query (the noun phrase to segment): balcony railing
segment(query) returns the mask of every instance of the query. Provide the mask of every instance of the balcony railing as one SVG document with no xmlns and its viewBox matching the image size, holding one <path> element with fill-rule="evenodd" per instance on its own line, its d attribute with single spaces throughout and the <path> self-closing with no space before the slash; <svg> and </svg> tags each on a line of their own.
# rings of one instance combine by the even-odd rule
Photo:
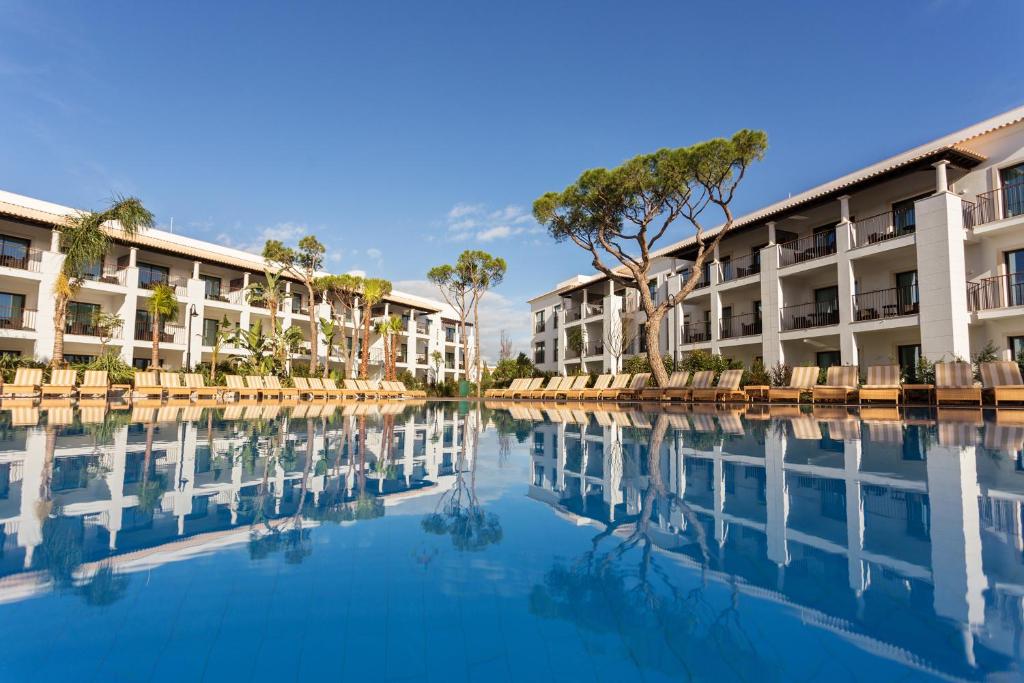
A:
<svg viewBox="0 0 1024 683">
<path fill-rule="evenodd" d="M 977 195 L 976 224 L 983 224 L 1019 215 L 1024 214 L 1024 182 L 1016 182 L 988 192 Z"/>
<path fill-rule="evenodd" d="M 967 200 L 962 200 L 962 210 L 963 226 L 965 230 L 971 230 L 977 223 L 977 205 L 974 203 Z"/>
<path fill-rule="evenodd" d="M 583 315 L 587 318 L 602 315 L 604 310 L 603 304 L 591 304 L 587 303 L 583 308 Z"/>
<path fill-rule="evenodd" d="M 36 311 L 32 309 L 28 309 L 12 307 L 8 307 L 0 309 L 0 330 L 18 330 L 35 331 Z"/>
<path fill-rule="evenodd" d="M 919 312 L 919 303 L 918 288 L 916 284 L 856 294 L 853 296 L 854 320 L 859 321 L 883 319 L 914 315 Z"/>
<path fill-rule="evenodd" d="M 762 333 L 762 322 L 760 316 L 753 313 L 748 314 L 724 317 L 720 321 L 720 339 L 728 339 L 758 335 Z"/>
<path fill-rule="evenodd" d="M 0 253 L 0 267 L 4 267 L 35 272 L 40 272 L 41 266 L 42 251 L 34 248 L 20 248 L 8 253 Z"/>
<path fill-rule="evenodd" d="M 424 336 L 429 334 L 429 328 L 427 324 L 417 323 L 415 326 L 415 332 L 419 335 Z"/>
<path fill-rule="evenodd" d="M 546 327 L 544 321 L 535 322 L 534 329 L 534 334 L 540 334 L 545 332 Z"/>
<path fill-rule="evenodd" d="M 916 225 L 914 207 L 908 207 L 886 212 L 859 220 L 854 223 L 855 238 L 854 247 L 861 247 L 881 242 L 914 233 Z"/>
<path fill-rule="evenodd" d="M 710 279 L 705 271 L 695 286 L 694 290 L 705 288 L 710 286 Z M 689 280 L 693 272 L 690 268 L 682 269 L 679 274 L 681 285 L 685 285 Z"/>
<path fill-rule="evenodd" d="M 979 282 L 967 282 L 968 310 L 975 311 L 1024 306 L 1024 273 L 1013 273 L 1005 275 L 981 279 Z"/>
<path fill-rule="evenodd" d="M 185 344 L 186 331 L 184 327 L 179 325 L 165 324 L 158 340 L 163 344 Z M 137 322 L 135 325 L 135 340 L 140 341 L 152 341 L 152 328 L 149 323 Z"/>
<path fill-rule="evenodd" d="M 829 300 L 831 301 L 807 303 L 784 307 L 780 308 L 781 324 L 781 329 L 785 331 L 837 325 L 839 320 L 838 300 Z"/>
<path fill-rule="evenodd" d="M 707 342 L 711 340 L 711 328 L 710 321 L 701 321 L 697 322 L 691 322 L 686 325 L 684 332 L 683 344 L 689 344 Z"/>
<path fill-rule="evenodd" d="M 99 337 L 109 336 L 109 331 L 90 322 L 74 321 L 68 321 L 65 325 L 65 334 L 86 336 Z"/>
<path fill-rule="evenodd" d="M 603 343 L 599 342 L 594 342 L 586 345 L 584 351 L 584 355 L 587 357 L 600 356 L 604 354 L 604 350 Z"/>
<path fill-rule="evenodd" d="M 835 230 L 828 230 L 784 243 L 779 245 L 780 255 L 780 267 L 792 265 L 827 256 L 836 253 L 836 239 Z"/>
<path fill-rule="evenodd" d="M 83 280 L 114 285 L 126 286 L 127 274 L 127 269 L 105 268 L 100 273 L 94 274 L 87 274 L 83 276 Z"/>
<path fill-rule="evenodd" d="M 760 273 L 760 253 L 751 253 L 720 264 L 721 281 L 725 282 L 746 277 Z"/>
<path fill-rule="evenodd" d="M 138 284 L 139 288 L 153 290 L 157 284 L 165 284 L 174 290 L 176 295 L 181 296 L 185 296 L 187 289 L 187 280 L 182 278 L 154 279 L 144 281 L 140 279 Z"/>
<path fill-rule="evenodd" d="M 566 308 L 564 313 L 566 322 L 572 322 L 580 320 L 582 317 L 582 307 L 577 307 L 575 308 Z"/>
</svg>

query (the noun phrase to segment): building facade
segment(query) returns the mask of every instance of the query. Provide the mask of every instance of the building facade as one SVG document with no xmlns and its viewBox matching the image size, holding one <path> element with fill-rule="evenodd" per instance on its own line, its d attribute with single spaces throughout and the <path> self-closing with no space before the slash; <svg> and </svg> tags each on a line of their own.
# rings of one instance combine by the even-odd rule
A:
<svg viewBox="0 0 1024 683">
<path fill-rule="evenodd" d="M 217 329 L 225 324 L 247 330 L 258 322 L 264 331 L 270 329 L 269 309 L 247 297 L 251 285 L 265 281 L 266 262 L 255 254 L 155 229 L 148 229 L 131 239 L 112 229 L 113 246 L 102 262 L 96 264 L 69 306 L 65 331 L 65 356 L 70 361 L 87 361 L 97 356 L 106 344 L 118 348 L 124 361 L 146 368 L 151 358 L 152 335 L 147 303 L 156 282 L 172 286 L 180 304 L 176 321 L 165 323 L 160 341 L 160 366 L 174 369 L 211 361 Z M 54 336 L 54 286 L 62 264 L 57 228 L 73 209 L 0 190 L 0 353 L 47 359 L 52 355 Z M 447 304 L 396 291 L 372 308 L 373 322 L 396 314 L 405 322 L 400 334 L 397 367 L 427 381 L 464 378 L 460 331 L 455 314 Z M 330 304 L 318 301 L 311 307 L 304 284 L 286 279 L 284 300 L 278 315 L 281 330 L 296 325 L 306 339 L 297 360 L 309 362 L 309 320 L 334 316 Z M 383 369 L 383 340 L 371 332 L 369 359 L 376 375 Z M 119 329 L 107 332 L 95 324 L 96 312 L 115 313 L 123 322 Z M 361 333 L 346 320 L 336 319 L 343 325 L 341 338 L 361 349 Z M 338 368 L 347 358 L 337 347 L 329 362 Z M 242 354 L 243 349 L 227 346 L 221 350 L 221 357 Z M 317 344 L 320 362 L 327 360 L 323 339 Z M 362 310 L 356 310 L 356 320 L 361 320 Z"/>
<path fill-rule="evenodd" d="M 922 356 L 932 361 L 968 357 L 990 343 L 1004 359 L 1024 351 L 1024 108 L 1015 109 L 738 218 L 704 267 L 697 287 L 663 319 L 660 350 L 677 359 L 699 348 L 750 364 L 761 359 L 765 364 L 868 365 L 898 363 L 909 371 Z M 625 357 L 645 351 L 637 292 L 620 287 L 602 274 L 575 277 L 530 300 L 534 323 L 533 356 L 540 369 L 562 373 L 619 371 Z M 657 301 L 678 292 L 691 275 L 698 246 L 692 237 L 656 251 L 649 286 Z"/>
</svg>

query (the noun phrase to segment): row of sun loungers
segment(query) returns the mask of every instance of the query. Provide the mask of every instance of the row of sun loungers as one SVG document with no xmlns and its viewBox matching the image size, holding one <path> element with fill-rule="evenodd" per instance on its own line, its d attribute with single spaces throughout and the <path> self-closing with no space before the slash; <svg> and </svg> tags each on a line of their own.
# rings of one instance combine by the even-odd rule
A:
<svg viewBox="0 0 1024 683">
<path fill-rule="evenodd" d="M 106 371 L 85 371 L 82 383 L 77 382 L 77 371 L 70 369 L 53 369 L 49 383 L 42 382 L 42 369 L 18 368 L 13 382 L 0 386 L 0 398 L 44 398 L 51 397 L 107 398 L 113 390 L 131 391 L 132 396 L 139 398 L 196 399 L 231 399 L 250 398 L 260 400 L 288 400 L 341 398 L 376 399 L 426 398 L 425 391 L 407 389 L 401 381 L 382 381 L 375 387 L 366 380 L 345 379 L 342 387 L 338 387 L 333 379 L 294 377 L 295 387 L 284 387 L 277 376 L 245 376 L 229 375 L 225 377 L 227 386 L 206 386 L 203 375 L 197 373 L 149 372 L 135 372 L 133 386 L 114 387 L 110 384 Z"/>
<path fill-rule="evenodd" d="M 557 400 L 613 400 L 743 402 L 758 396 L 770 401 L 799 402 L 808 394 L 813 402 L 899 402 L 906 389 L 933 391 L 936 403 L 982 403 L 983 395 L 990 395 L 997 406 L 1006 402 L 1024 402 L 1024 380 L 1015 361 L 981 363 L 982 384 L 975 383 L 971 364 L 964 362 L 935 363 L 935 385 L 902 385 L 899 365 L 870 366 L 864 386 L 859 386 L 858 368 L 854 366 L 835 366 L 828 368 L 825 383 L 819 384 L 819 367 L 794 367 L 789 385 L 781 387 L 740 387 L 743 370 L 733 369 L 724 371 L 715 385 L 713 371 L 699 371 L 691 377 L 688 371 L 674 371 L 665 387 L 648 386 L 651 373 L 600 375 L 589 388 L 589 375 L 548 378 L 524 378 L 514 380 L 508 388 L 491 390 L 486 393 L 487 398 Z"/>
</svg>

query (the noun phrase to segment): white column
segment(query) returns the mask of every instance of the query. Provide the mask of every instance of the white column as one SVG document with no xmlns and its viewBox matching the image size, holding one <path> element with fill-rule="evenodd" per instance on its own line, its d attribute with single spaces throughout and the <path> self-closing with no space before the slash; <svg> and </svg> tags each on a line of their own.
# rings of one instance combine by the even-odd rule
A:
<svg viewBox="0 0 1024 683">
<path fill-rule="evenodd" d="M 966 288 L 966 272 L 961 199 L 950 193 L 944 192 L 915 202 L 916 230 L 915 244 L 917 259 L 920 305 L 920 332 L 922 355 L 933 361 L 954 356 L 970 358 L 970 350 Z"/>
<path fill-rule="evenodd" d="M 719 353 L 720 329 L 721 314 L 722 312 L 721 297 L 718 291 L 718 285 L 721 278 L 720 265 L 716 255 L 716 260 L 711 265 L 709 269 L 710 285 L 709 289 L 710 319 L 710 327 L 711 351 L 716 354 Z M 717 247 L 715 252 L 717 256 Z"/>
<path fill-rule="evenodd" d="M 760 279 L 762 310 L 762 352 L 765 366 L 770 368 L 775 364 L 784 360 L 780 339 L 780 308 L 783 304 L 781 285 L 778 276 L 779 250 L 774 243 L 775 236 L 774 223 L 768 225 L 770 244 L 762 249 L 760 255 L 761 270 Z"/>
<path fill-rule="evenodd" d="M 841 362 L 845 365 L 858 365 L 856 338 L 850 327 L 853 320 L 853 303 L 852 299 L 855 289 L 854 267 L 848 253 L 851 247 L 852 226 L 849 220 L 849 196 L 839 197 L 841 220 L 836 228 L 837 266 L 837 281 Z"/>
<path fill-rule="evenodd" d="M 940 194 L 947 192 L 949 188 L 947 176 L 947 166 L 949 165 L 949 161 L 943 160 L 933 164 L 935 171 L 936 188 L 935 193 Z"/>
<path fill-rule="evenodd" d="M 713 467 L 713 494 L 714 516 L 714 530 L 715 538 L 720 547 L 724 545 L 726 538 L 726 531 L 724 517 L 725 490 L 724 473 L 724 467 L 721 446 L 716 445 L 713 450 L 714 454 Z"/>
</svg>

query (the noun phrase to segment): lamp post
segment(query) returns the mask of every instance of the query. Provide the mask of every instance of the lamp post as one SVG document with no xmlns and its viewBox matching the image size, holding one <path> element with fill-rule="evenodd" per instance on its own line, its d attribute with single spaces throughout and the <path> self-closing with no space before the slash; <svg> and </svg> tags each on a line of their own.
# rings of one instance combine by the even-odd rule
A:
<svg viewBox="0 0 1024 683">
<path fill-rule="evenodd" d="M 198 312 L 195 304 L 191 304 L 189 310 L 187 325 L 187 332 L 186 353 L 185 362 L 186 370 L 192 370 L 191 361 L 192 324 L 192 319 L 199 316 Z"/>
</svg>

